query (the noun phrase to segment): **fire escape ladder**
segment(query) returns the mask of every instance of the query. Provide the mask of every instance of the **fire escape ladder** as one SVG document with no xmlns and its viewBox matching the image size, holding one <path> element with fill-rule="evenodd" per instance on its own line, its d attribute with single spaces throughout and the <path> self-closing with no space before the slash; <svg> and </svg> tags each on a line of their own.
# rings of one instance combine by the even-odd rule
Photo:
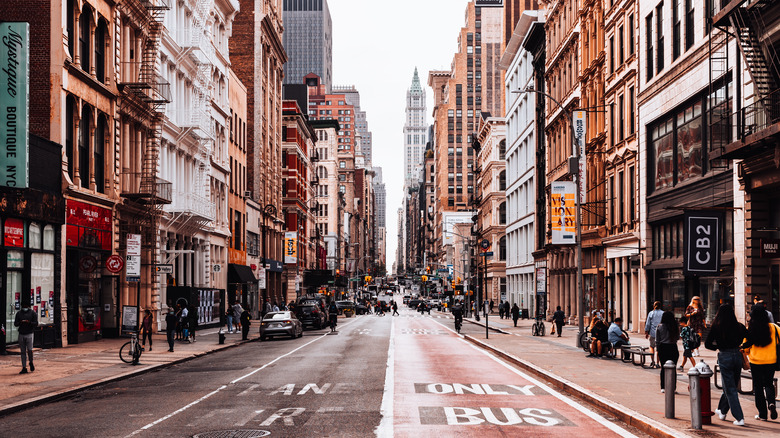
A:
<svg viewBox="0 0 780 438">
<path fill-rule="evenodd" d="M 745 8 L 740 7 L 735 9 L 730 16 L 731 25 L 734 29 L 734 33 L 754 84 L 757 96 L 760 100 L 766 98 L 776 87 L 775 73 L 777 69 L 777 57 L 769 44 L 762 44 L 758 37 L 762 21 L 759 7 L 754 7 L 749 11 Z"/>
</svg>

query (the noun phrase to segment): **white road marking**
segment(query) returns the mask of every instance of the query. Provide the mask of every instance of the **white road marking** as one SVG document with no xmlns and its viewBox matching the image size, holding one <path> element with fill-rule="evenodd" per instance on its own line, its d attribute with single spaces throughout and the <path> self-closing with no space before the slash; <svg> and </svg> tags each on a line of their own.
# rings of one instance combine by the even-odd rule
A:
<svg viewBox="0 0 780 438">
<path fill-rule="evenodd" d="M 180 413 L 185 411 L 193 406 L 227 388 L 229 385 L 222 385 L 222 386 L 185 406 L 153 422 L 148 424 L 126 436 L 125 438 L 128 438 L 136 435 Z M 262 366 L 230 382 L 230 384 L 234 384 L 260 371 L 282 359 L 323 338 L 328 335 L 326 333 L 322 335 L 278 357 Z M 346 326 L 358 320 L 358 319 L 342 324 L 342 326 Z M 288 421 L 293 421 L 285 418 L 285 423 Z M 391 333 L 391 341 L 392 339 L 392 331 Z"/>
<path fill-rule="evenodd" d="M 622 437 L 627 438 L 637 438 L 636 436 L 615 424 L 605 419 L 605 418 L 581 404 L 562 394 L 557 392 L 542 382 L 519 370 L 488 352 L 467 341 L 453 330 L 438 322 L 436 322 L 459 337 L 466 344 L 485 355 L 514 373 L 527 380 L 565 403 L 581 412 L 596 421 Z"/>
<path fill-rule="evenodd" d="M 345 408 L 341 407 L 321 407 L 315 412 L 320 413 L 339 412 L 343 412 Z"/>
<path fill-rule="evenodd" d="M 253 384 L 245 390 L 238 394 L 237 396 L 244 396 L 249 395 L 249 393 L 253 391 L 258 387 L 261 386 L 258 384 Z"/>
<path fill-rule="evenodd" d="M 394 438 L 394 412 L 393 414 L 394 391 L 394 318 L 391 323 L 386 372 L 384 391 L 380 411 L 382 417 L 380 423 L 375 430 L 375 434 L 377 438 Z"/>
<path fill-rule="evenodd" d="M 246 425 L 246 424 L 260 414 L 265 411 L 264 409 L 260 409 L 255 411 L 248 416 L 244 421 L 239 422 L 234 425 L 237 427 L 242 427 Z"/>
</svg>

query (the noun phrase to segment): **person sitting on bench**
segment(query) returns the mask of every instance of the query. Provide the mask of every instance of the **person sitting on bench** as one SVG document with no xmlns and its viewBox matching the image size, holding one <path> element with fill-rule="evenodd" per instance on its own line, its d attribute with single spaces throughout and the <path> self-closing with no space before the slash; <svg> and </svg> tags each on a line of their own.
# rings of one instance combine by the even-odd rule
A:
<svg viewBox="0 0 780 438">
<path fill-rule="evenodd" d="M 622 329 L 622 323 L 623 321 L 621 317 L 617 317 L 610 326 L 608 330 L 608 340 L 614 350 L 617 351 L 621 346 L 626 345 L 630 345 L 629 338 L 628 334 Z"/>
</svg>

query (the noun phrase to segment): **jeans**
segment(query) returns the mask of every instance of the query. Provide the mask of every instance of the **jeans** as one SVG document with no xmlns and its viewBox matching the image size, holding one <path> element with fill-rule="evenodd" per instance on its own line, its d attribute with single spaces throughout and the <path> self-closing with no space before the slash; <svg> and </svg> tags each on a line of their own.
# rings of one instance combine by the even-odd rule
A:
<svg viewBox="0 0 780 438">
<path fill-rule="evenodd" d="M 168 330 L 166 331 L 168 346 L 169 344 L 169 350 L 173 351 L 174 345 L 174 339 L 175 331 L 173 330 Z"/>
<path fill-rule="evenodd" d="M 20 334 L 18 340 L 21 353 L 21 360 L 23 368 L 27 368 L 28 353 L 29 355 L 29 361 L 31 365 L 33 362 L 33 341 L 34 337 L 33 332 L 29 334 Z"/>
<path fill-rule="evenodd" d="M 148 339 L 150 347 L 151 350 L 152 346 L 152 332 L 149 330 L 144 330 L 142 336 L 142 345 L 145 345 L 147 339 Z"/>
<path fill-rule="evenodd" d="M 233 319 L 234 319 L 233 315 L 227 315 L 227 328 L 228 332 L 232 332 L 233 330 Z"/>
<path fill-rule="evenodd" d="M 718 363 L 722 377 L 723 393 L 718 404 L 718 408 L 724 416 L 731 408 L 733 416 L 737 420 L 744 420 L 744 415 L 740 405 L 737 387 L 741 375 L 742 365 L 742 353 L 736 349 L 731 350 L 718 351 Z"/>
<path fill-rule="evenodd" d="M 751 372 L 755 397 L 755 404 L 759 414 L 762 419 L 767 419 L 768 404 L 774 404 L 775 396 L 775 392 L 773 380 L 775 371 L 775 364 L 762 364 L 760 365 L 751 363 Z"/>
<path fill-rule="evenodd" d="M 665 389 L 665 381 L 663 364 L 670 360 L 676 365 L 679 359 L 679 351 L 676 344 L 666 344 L 658 343 L 657 348 L 659 359 L 659 365 L 661 366 L 660 375 L 660 379 L 661 389 Z"/>
</svg>

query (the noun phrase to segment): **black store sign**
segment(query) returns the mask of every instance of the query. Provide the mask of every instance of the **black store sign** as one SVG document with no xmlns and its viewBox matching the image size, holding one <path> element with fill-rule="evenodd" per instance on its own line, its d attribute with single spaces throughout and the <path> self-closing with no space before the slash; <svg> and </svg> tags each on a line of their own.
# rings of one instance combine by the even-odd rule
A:
<svg viewBox="0 0 780 438">
<path fill-rule="evenodd" d="M 695 212 L 687 212 L 684 217 L 684 275 L 718 274 L 720 268 L 721 238 L 721 229 L 723 221 L 723 213 L 716 211 L 697 211 Z"/>
<path fill-rule="evenodd" d="M 780 239 L 760 239 L 760 258 L 780 258 Z"/>
</svg>

